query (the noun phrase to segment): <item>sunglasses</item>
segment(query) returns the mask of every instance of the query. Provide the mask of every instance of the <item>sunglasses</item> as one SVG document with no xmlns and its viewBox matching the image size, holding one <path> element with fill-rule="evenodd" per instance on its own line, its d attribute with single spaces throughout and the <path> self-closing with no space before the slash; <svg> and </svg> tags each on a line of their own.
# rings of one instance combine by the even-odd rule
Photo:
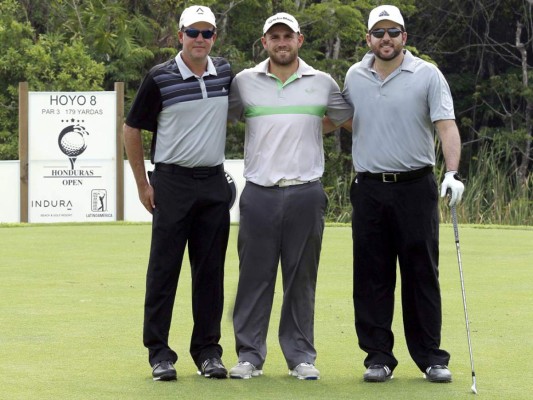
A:
<svg viewBox="0 0 533 400">
<path fill-rule="evenodd" d="M 211 39 L 214 35 L 216 32 L 213 30 L 201 30 L 190 28 L 184 30 L 185 34 L 190 38 L 196 38 L 201 34 L 204 39 Z"/>
<path fill-rule="evenodd" d="M 380 39 L 384 37 L 385 33 L 388 33 L 389 37 L 394 38 L 398 37 L 403 31 L 401 29 L 397 28 L 387 28 L 389 29 L 379 28 L 381 29 L 376 29 L 371 31 L 370 34 L 376 38 Z"/>
</svg>

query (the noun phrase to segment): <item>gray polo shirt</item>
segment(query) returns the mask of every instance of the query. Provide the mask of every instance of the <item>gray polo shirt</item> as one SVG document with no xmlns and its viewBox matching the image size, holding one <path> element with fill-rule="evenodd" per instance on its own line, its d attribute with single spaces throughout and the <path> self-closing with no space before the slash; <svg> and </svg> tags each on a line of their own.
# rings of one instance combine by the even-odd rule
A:
<svg viewBox="0 0 533 400">
<path fill-rule="evenodd" d="M 373 53 L 367 53 L 362 61 L 352 66 L 347 72 L 343 94 L 346 100 L 354 106 L 352 154 L 354 167 L 357 172 L 384 172 L 407 171 L 435 165 L 434 121 L 455 119 L 452 96 L 446 80 L 436 66 L 412 55 L 409 51 L 405 51 L 405 55 L 402 65 L 383 81 L 378 76 L 372 68 L 374 57 Z"/>
<path fill-rule="evenodd" d="M 246 123 L 245 138 L 244 175 L 247 180 L 262 186 L 273 186 L 282 179 L 306 181 L 316 180 L 321 177 L 324 171 L 324 160 L 322 130 L 322 119 L 326 113 L 334 123 L 339 124 L 351 118 L 353 111 L 351 106 L 345 101 L 335 80 L 329 75 L 313 68 L 300 59 L 297 71 L 284 83 L 268 72 L 269 58 L 253 68 L 247 69 L 236 75 L 232 82 L 229 101 L 230 107 L 229 120 L 238 119 L 244 115 Z"/>
</svg>

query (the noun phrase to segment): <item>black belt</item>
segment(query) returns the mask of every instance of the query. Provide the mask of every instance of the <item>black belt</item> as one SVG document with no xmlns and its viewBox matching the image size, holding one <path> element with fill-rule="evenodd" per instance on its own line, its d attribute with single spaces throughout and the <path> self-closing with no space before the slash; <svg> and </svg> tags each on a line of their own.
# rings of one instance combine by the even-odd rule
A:
<svg viewBox="0 0 533 400">
<path fill-rule="evenodd" d="M 195 179 L 204 179 L 211 176 L 217 175 L 223 171 L 223 164 L 218 165 L 213 167 L 197 167 L 189 168 L 173 164 L 156 163 L 155 170 L 169 173 L 182 175 L 189 176 Z"/>
<path fill-rule="evenodd" d="M 388 183 L 392 183 L 403 182 L 413 180 L 424 176 L 430 174 L 433 170 L 433 166 L 428 166 L 417 170 L 401 172 L 385 172 L 381 173 L 359 172 L 357 173 L 357 177 L 360 177 L 364 179 L 369 179 L 378 180 L 382 182 Z"/>
</svg>

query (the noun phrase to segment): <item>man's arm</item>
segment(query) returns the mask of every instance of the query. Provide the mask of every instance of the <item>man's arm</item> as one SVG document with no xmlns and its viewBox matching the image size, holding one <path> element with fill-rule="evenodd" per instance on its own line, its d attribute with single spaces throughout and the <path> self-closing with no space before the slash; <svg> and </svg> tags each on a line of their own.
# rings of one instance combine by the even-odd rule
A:
<svg viewBox="0 0 533 400">
<path fill-rule="evenodd" d="M 440 120 L 435 122 L 435 124 L 439 138 L 441 142 L 446 165 L 446 171 L 458 171 L 461 152 L 461 144 L 460 135 L 456 124 L 454 120 Z"/>
<path fill-rule="evenodd" d="M 461 200 L 464 189 L 464 184 L 459 180 L 459 176 L 457 174 L 461 152 L 461 144 L 460 135 L 456 124 L 454 120 L 440 120 L 435 122 L 435 124 L 442 147 L 446 165 L 446 171 L 441 187 L 441 197 L 444 197 L 448 194 L 450 194 L 450 200 L 449 205 L 454 206 L 460 202 Z"/>
<path fill-rule="evenodd" d="M 342 127 L 346 129 L 351 132 L 352 130 L 352 119 L 350 119 L 339 126 L 336 126 L 327 115 L 323 117 L 322 125 L 323 123 L 323 134 L 326 134 L 331 132 L 335 130 L 340 127 Z"/>
<path fill-rule="evenodd" d="M 144 154 L 142 145 L 141 130 L 124 124 L 123 130 L 124 134 L 124 143 L 129 163 L 133 172 L 138 191 L 139 198 L 144 207 L 151 213 L 155 207 L 154 195 L 154 191 L 147 178 L 144 163 Z"/>
</svg>

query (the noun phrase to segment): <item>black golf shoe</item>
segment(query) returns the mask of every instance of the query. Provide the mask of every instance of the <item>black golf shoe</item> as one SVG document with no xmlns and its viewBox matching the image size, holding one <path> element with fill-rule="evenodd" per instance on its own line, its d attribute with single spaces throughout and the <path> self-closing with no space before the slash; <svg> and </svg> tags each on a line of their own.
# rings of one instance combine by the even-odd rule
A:
<svg viewBox="0 0 533 400">
<path fill-rule="evenodd" d="M 452 375 L 447 366 L 443 365 L 433 365 L 426 369 L 425 377 L 428 381 L 432 382 L 441 383 L 448 383 L 452 381 Z"/>
<path fill-rule="evenodd" d="M 379 364 L 374 365 L 370 365 L 364 374 L 363 378 L 365 382 L 384 382 L 388 380 L 393 378 L 392 372 L 388 366 Z"/>
<path fill-rule="evenodd" d="M 171 361 L 161 361 L 153 366 L 152 376 L 154 381 L 171 381 L 177 379 L 176 371 Z"/>
<path fill-rule="evenodd" d="M 202 375 L 207 378 L 219 379 L 223 379 L 227 378 L 227 370 L 219 358 L 209 358 L 204 361 L 201 366 L 201 370 L 197 374 Z"/>
</svg>

